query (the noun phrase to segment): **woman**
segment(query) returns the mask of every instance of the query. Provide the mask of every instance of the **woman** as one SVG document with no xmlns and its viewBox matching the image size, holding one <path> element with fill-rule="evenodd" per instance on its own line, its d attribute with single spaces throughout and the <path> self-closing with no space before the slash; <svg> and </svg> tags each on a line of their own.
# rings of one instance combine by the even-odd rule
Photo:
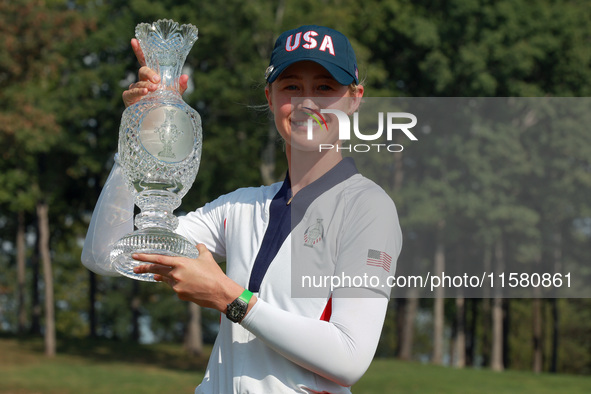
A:
<svg viewBox="0 0 591 394">
<path fill-rule="evenodd" d="M 394 204 L 382 189 L 358 173 L 352 160 L 343 158 L 337 149 L 318 151 L 318 143 L 338 144 L 335 119 L 329 116 L 323 118 L 326 130 L 313 126 L 314 138 L 308 138 L 310 110 L 316 114 L 326 100 L 351 114 L 365 92 L 358 79 L 355 55 L 347 38 L 335 30 L 319 26 L 303 26 L 284 33 L 277 39 L 267 72 L 265 94 L 278 131 L 284 140 L 289 171 L 284 181 L 270 186 L 240 189 L 222 197 L 179 219 L 177 232 L 196 244 L 200 255 L 196 260 L 179 257 L 138 254 L 133 258 L 146 263 L 135 269 L 136 273 L 153 273 L 156 280 L 169 284 L 181 299 L 218 310 L 229 318 L 222 321 L 203 382 L 196 389 L 196 393 L 252 392 L 256 393 L 309 392 L 349 393 L 350 388 L 365 372 L 374 356 L 385 316 L 389 294 L 386 277 L 393 274 L 401 246 L 401 234 Z M 122 94 L 125 104 L 131 105 L 157 86 L 157 74 L 146 67 L 139 45 L 134 39 L 131 44 L 140 62 L 139 81 Z M 83 254 L 84 265 L 100 273 L 109 273 L 97 268 L 97 257 L 89 236 Z M 303 281 L 311 273 L 330 282 L 330 286 L 315 286 Z M 381 286 L 352 281 L 369 275 L 380 279 Z M 109 237 L 115 240 L 132 229 L 127 225 L 126 231 L 109 229 Z M 116 166 L 104 189 L 112 190 L 117 181 Z M 227 273 L 221 270 L 214 257 L 227 261 Z M 183 76 L 180 84 L 186 88 L 187 77 Z"/>
</svg>

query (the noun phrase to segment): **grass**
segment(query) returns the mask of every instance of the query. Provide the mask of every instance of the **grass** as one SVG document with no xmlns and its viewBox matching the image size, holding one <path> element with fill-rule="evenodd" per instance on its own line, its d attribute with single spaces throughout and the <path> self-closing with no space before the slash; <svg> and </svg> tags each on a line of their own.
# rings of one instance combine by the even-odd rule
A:
<svg viewBox="0 0 591 394">
<path fill-rule="evenodd" d="M 574 394 L 581 393 L 591 393 L 591 377 L 556 374 L 535 374 L 531 372 L 515 371 L 494 372 L 487 369 L 460 369 L 387 359 L 376 359 L 360 382 L 352 388 L 354 394 L 389 394 L 394 393 L 447 394 L 467 394 L 476 393 L 480 394 L 515 393 L 533 393 L 537 394 L 564 393 Z"/>
<path fill-rule="evenodd" d="M 192 393 L 196 385 L 201 381 L 206 363 L 206 357 L 188 357 L 179 346 L 161 345 L 146 346 L 110 341 L 81 341 L 71 340 L 59 347 L 57 356 L 50 360 L 43 355 L 43 343 L 39 340 L 22 340 L 2 338 L 0 342 L 0 393 L 58 393 L 62 394 L 77 393 L 107 394 L 126 393 Z"/>
<path fill-rule="evenodd" d="M 188 357 L 179 346 L 162 344 L 146 346 L 102 340 L 70 340 L 59 345 L 57 357 L 48 360 L 43 354 L 43 345 L 40 339 L 21 340 L 14 338 L 0 338 L 0 393 L 30 394 L 35 393 L 97 393 L 192 393 L 195 387 L 202 379 L 207 357 Z M 434 366 L 388 359 L 376 359 L 364 377 L 353 388 L 353 394 L 418 393 L 424 394 L 437 393 L 537 393 L 591 393 L 591 376 L 555 375 L 513 371 L 497 373 L 488 370 L 460 369 Z"/>
</svg>

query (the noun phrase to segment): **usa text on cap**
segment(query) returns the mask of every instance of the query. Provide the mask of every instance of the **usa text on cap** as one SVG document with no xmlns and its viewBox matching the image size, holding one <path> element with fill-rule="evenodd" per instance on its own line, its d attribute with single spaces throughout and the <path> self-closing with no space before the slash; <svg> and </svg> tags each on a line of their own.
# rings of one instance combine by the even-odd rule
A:
<svg viewBox="0 0 591 394">
<path fill-rule="evenodd" d="M 348 85 L 354 82 L 358 84 L 358 72 L 355 54 L 349 41 L 342 33 L 330 28 L 314 25 L 307 25 L 282 33 L 276 41 L 269 66 L 266 71 L 265 76 L 268 83 L 272 83 L 286 68 L 297 62 L 306 60 L 315 62 L 323 66 L 341 85 Z"/>
</svg>

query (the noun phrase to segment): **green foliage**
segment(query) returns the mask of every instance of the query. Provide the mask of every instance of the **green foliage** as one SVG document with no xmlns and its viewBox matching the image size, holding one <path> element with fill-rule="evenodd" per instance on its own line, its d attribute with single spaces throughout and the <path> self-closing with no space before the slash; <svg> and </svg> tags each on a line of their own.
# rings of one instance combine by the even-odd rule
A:
<svg viewBox="0 0 591 394">
<path fill-rule="evenodd" d="M 567 95 L 587 95 L 590 54 L 585 41 L 584 26 L 591 10 L 585 2 L 562 3 L 547 1 L 471 1 L 457 0 L 444 2 L 420 1 L 387 1 L 365 6 L 356 22 L 363 41 L 370 47 L 376 60 L 388 65 L 388 78 L 381 82 L 388 84 L 389 88 L 403 95 L 423 96 L 536 96 L 548 94 Z"/>
</svg>

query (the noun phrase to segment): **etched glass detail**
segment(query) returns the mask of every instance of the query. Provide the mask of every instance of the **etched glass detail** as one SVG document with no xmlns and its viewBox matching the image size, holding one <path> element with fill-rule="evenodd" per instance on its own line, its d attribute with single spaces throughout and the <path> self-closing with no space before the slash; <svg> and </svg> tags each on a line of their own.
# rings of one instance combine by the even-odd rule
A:
<svg viewBox="0 0 591 394">
<path fill-rule="evenodd" d="M 145 115 L 141 122 L 140 131 L 140 140 L 143 147 L 146 151 L 160 160 L 167 162 L 178 162 L 184 160 L 191 152 L 193 143 L 191 140 L 193 137 L 192 133 L 185 131 L 191 129 L 191 118 L 183 112 L 178 110 L 173 107 L 157 107 Z"/>
</svg>

